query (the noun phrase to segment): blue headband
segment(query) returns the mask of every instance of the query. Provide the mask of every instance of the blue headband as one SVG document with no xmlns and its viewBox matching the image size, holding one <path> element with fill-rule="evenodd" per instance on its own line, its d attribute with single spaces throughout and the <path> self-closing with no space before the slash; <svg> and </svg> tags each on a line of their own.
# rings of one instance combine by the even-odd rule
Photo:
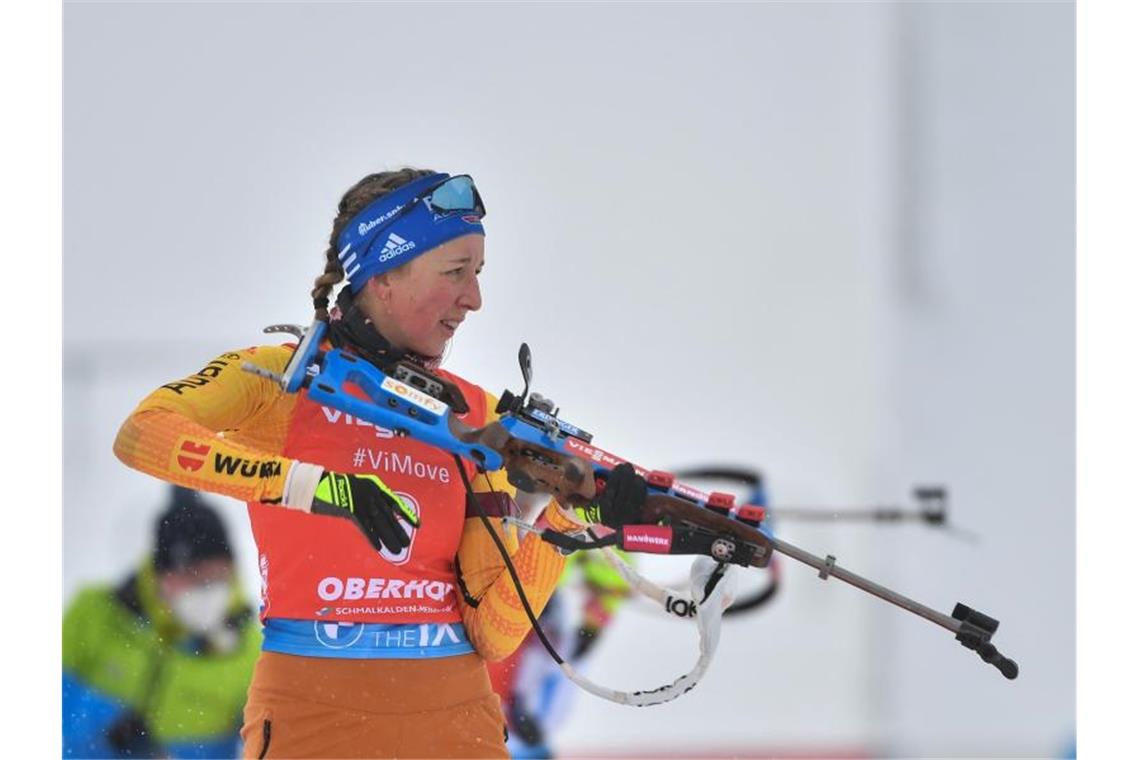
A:
<svg viewBox="0 0 1140 760">
<path fill-rule="evenodd" d="M 486 235 L 480 220 L 483 213 L 474 213 L 474 202 L 471 209 L 441 212 L 431 204 L 431 193 L 452 178 L 447 174 L 434 174 L 417 179 L 394 190 L 372 202 L 351 219 L 338 237 L 339 257 L 351 290 L 355 296 L 369 279 L 390 270 L 451 240 L 467 234 Z M 473 185 L 470 192 L 477 198 Z M 414 207 L 406 208 L 414 200 Z"/>
</svg>

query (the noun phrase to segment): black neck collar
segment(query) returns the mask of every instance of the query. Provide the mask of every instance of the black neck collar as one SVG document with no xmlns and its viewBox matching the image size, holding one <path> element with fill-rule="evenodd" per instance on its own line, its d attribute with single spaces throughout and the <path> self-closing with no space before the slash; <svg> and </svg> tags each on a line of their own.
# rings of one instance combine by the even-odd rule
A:
<svg viewBox="0 0 1140 760">
<path fill-rule="evenodd" d="M 407 360 L 429 369 L 434 369 L 438 362 L 413 352 L 394 347 L 355 304 L 349 288 L 343 287 L 337 298 L 337 306 L 340 313 L 339 318 L 330 319 L 328 333 L 330 341 L 335 348 L 350 348 L 357 354 L 382 370 L 402 360 Z"/>
</svg>

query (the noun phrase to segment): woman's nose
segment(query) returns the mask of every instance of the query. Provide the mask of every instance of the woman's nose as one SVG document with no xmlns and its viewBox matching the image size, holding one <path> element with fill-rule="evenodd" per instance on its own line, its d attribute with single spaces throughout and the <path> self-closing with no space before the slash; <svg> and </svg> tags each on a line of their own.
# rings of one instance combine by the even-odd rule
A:
<svg viewBox="0 0 1140 760">
<path fill-rule="evenodd" d="M 472 276 L 461 294 L 460 298 L 459 305 L 470 311 L 476 311 L 480 309 L 482 304 L 481 292 L 477 276 Z"/>
</svg>

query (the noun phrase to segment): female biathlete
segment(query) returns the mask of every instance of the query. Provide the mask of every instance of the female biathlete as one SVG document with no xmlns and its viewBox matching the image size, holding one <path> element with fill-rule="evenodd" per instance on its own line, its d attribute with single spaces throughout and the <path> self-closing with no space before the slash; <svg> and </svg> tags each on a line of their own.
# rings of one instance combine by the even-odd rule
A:
<svg viewBox="0 0 1140 760">
<path fill-rule="evenodd" d="M 492 516 L 518 513 L 504 472 L 460 472 L 452 455 L 310 401 L 305 392 L 287 393 L 274 381 L 242 369 L 247 362 L 280 375 L 294 347 L 274 344 L 224 353 L 193 375 L 162 386 L 146 397 L 124 423 L 113 446 L 118 457 L 130 466 L 173 483 L 246 500 L 261 567 L 264 643 L 247 696 L 242 733 L 245 757 L 506 757 L 503 718 L 483 662 L 510 655 L 530 629 L 520 598 L 479 512 Z M 458 384 L 469 410 L 458 418 L 475 427 L 494 420 L 496 399 L 477 385 L 437 368 L 446 345 L 469 313 L 482 306 L 478 278 L 484 262 L 484 207 L 470 176 L 408 169 L 368 175 L 341 198 L 322 272 L 311 291 L 317 318 L 328 322 L 328 344 L 380 365 L 398 358 L 415 361 Z M 564 568 L 564 556 L 532 534 L 520 541 L 511 531 L 500 532 L 534 612 L 544 607 Z M 634 520 L 645 499 L 645 484 L 628 466 L 614 470 L 593 514 L 613 528 Z M 539 520 L 563 533 L 580 526 L 552 500 Z M 340 280 L 346 280 L 330 318 L 329 295 Z"/>
</svg>

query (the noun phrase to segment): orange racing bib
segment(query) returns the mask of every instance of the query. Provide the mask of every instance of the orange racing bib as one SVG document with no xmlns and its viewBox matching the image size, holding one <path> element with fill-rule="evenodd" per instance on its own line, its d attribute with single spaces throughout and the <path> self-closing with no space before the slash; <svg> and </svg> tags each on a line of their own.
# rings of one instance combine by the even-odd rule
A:
<svg viewBox="0 0 1140 760">
<path fill-rule="evenodd" d="M 311 514 L 255 502 L 247 504 L 258 549 L 262 585 L 261 618 L 320 619 L 358 623 L 453 623 L 461 620 L 457 599 L 457 582 L 454 562 L 464 523 L 466 492 L 453 455 L 409 438 L 397 437 L 393 431 L 314 402 L 302 391 L 295 407 L 284 448 L 284 455 L 338 472 L 375 474 L 397 493 L 420 518 L 421 528 L 411 530 L 410 545 L 400 552 L 376 552 L 351 520 Z M 482 424 L 486 417 L 486 395 L 477 387 L 445 372 L 462 390 L 471 410 L 458 418 L 468 424 Z M 469 478 L 474 479 L 474 466 L 464 462 Z"/>
</svg>

